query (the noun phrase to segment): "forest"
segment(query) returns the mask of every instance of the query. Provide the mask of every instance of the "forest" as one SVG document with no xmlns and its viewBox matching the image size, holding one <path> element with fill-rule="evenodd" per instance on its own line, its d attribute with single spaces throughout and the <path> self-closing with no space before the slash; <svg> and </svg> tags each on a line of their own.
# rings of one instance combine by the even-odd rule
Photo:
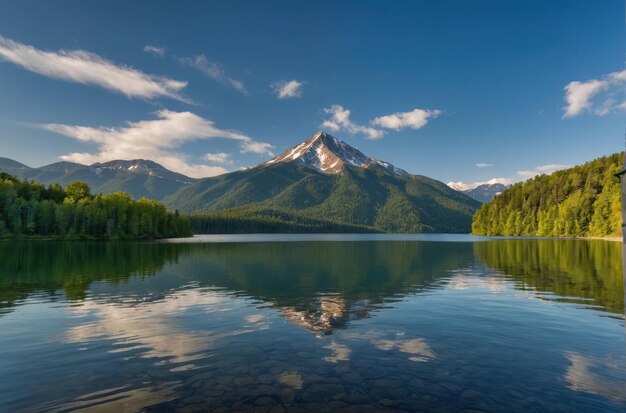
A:
<svg viewBox="0 0 626 413">
<path fill-rule="evenodd" d="M 557 237 L 616 237 L 621 235 L 621 188 L 619 179 L 614 175 L 621 170 L 623 154 L 617 153 L 572 168 L 556 172 L 550 175 L 542 175 L 514 185 L 491 201 L 482 205 L 473 218 L 472 233 L 476 235 L 546 236 Z"/>
<path fill-rule="evenodd" d="M 249 207 L 244 207 L 228 210 L 194 214 L 190 215 L 193 232 L 197 234 L 251 233 L 369 233 L 381 231 L 371 227 L 362 225 L 353 225 L 327 220 L 304 216 L 293 211 L 287 211 Z"/>
<path fill-rule="evenodd" d="M 33 181 L 22 180 L 5 173 L 0 173 L 0 238 L 42 238 L 65 239 L 150 239 L 191 236 L 192 232 L 189 218 L 178 213 L 169 211 L 157 201 L 146 199 L 133 200 L 131 196 L 123 192 L 118 192 L 106 195 L 92 195 L 89 186 L 83 182 L 71 182 L 64 188 L 57 184 L 43 185 Z"/>
</svg>

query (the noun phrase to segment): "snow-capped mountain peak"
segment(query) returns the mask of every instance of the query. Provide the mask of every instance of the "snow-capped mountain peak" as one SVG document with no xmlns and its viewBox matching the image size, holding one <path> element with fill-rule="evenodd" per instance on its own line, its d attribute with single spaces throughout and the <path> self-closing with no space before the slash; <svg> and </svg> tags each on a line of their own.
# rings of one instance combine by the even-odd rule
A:
<svg viewBox="0 0 626 413">
<path fill-rule="evenodd" d="M 501 182 L 508 182 L 504 179 L 494 179 L 484 182 L 478 182 L 471 184 L 466 184 L 462 182 L 449 182 L 447 185 L 451 188 L 459 192 L 461 192 L 481 202 L 487 202 L 489 201 L 506 190 L 510 185 Z"/>
<path fill-rule="evenodd" d="M 448 182 L 447 185 L 451 188 L 457 191 L 461 192 L 469 190 L 475 188 L 472 185 L 463 183 L 464 182 L 458 181 L 460 182 Z"/>
<path fill-rule="evenodd" d="M 322 131 L 318 131 L 302 143 L 289 149 L 272 159 L 259 165 L 260 166 L 267 166 L 280 163 L 295 161 L 325 173 L 337 174 L 342 172 L 344 165 L 350 165 L 363 168 L 368 168 L 375 165 L 382 167 L 394 174 L 404 176 L 410 175 L 407 172 L 388 163 L 377 160 L 364 155 L 361 151 L 334 137 Z"/>
<path fill-rule="evenodd" d="M 97 168 L 107 169 L 114 170 L 125 170 L 135 172 L 139 172 L 149 174 L 153 174 L 157 170 L 163 170 L 164 168 L 160 165 L 155 162 L 149 160 L 139 159 L 132 160 L 116 160 L 100 163 L 93 164 L 92 167 Z"/>
<path fill-rule="evenodd" d="M 90 165 L 90 169 L 97 175 L 100 176 L 106 172 L 112 173 L 119 172 L 126 172 L 141 175 L 147 175 L 162 179 L 170 180 L 187 184 L 193 182 L 193 179 L 181 174 L 169 170 L 158 163 L 150 160 L 140 159 L 135 159 L 131 160 L 114 160 L 101 163 L 97 163 Z"/>
</svg>

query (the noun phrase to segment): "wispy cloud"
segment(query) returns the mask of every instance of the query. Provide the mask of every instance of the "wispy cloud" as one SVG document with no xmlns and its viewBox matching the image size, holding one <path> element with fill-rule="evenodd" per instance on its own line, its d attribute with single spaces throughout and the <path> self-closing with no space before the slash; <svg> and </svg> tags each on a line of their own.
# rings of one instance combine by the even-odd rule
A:
<svg viewBox="0 0 626 413">
<path fill-rule="evenodd" d="M 95 54 L 81 50 L 68 51 L 60 50 L 58 52 L 44 51 L 0 36 L 0 59 L 13 63 L 29 71 L 48 77 L 81 84 L 95 85 L 114 92 L 120 93 L 130 98 L 141 98 L 152 99 L 162 97 L 167 97 L 186 102 L 187 100 L 180 95 L 181 90 L 187 86 L 187 82 L 175 80 L 161 76 L 150 75 L 128 66 L 118 65 Z"/>
<path fill-rule="evenodd" d="M 194 68 L 199 71 L 222 84 L 230 86 L 244 94 L 249 94 L 243 82 L 227 76 L 223 68 L 217 63 L 209 61 L 205 55 L 201 54 L 194 57 L 173 57 L 179 62 L 184 65 Z"/>
<path fill-rule="evenodd" d="M 546 174 L 549 175 L 556 171 L 566 169 L 571 167 L 571 165 L 551 164 L 546 165 L 538 166 L 531 170 L 526 170 L 518 171 L 517 174 L 524 179 L 532 178 L 538 175 Z"/>
<path fill-rule="evenodd" d="M 419 129 L 426 125 L 430 119 L 439 116 L 442 112 L 438 110 L 431 110 L 417 109 L 407 112 L 398 112 L 393 114 L 377 117 L 370 121 L 368 126 L 358 124 L 350 120 L 351 111 L 337 104 L 324 108 L 324 112 L 331 117 L 323 121 L 322 126 L 333 131 L 343 131 L 355 135 L 363 135 L 368 139 L 381 139 L 387 132 L 381 128 L 399 131 L 406 128 Z"/>
<path fill-rule="evenodd" d="M 302 97 L 302 89 L 305 83 L 306 82 L 301 82 L 294 79 L 289 81 L 281 80 L 282 81 L 273 82 L 270 86 L 276 95 L 278 99 L 286 99 L 298 97 Z"/>
<path fill-rule="evenodd" d="M 626 70 L 617 72 L 611 73 L 599 79 L 593 79 L 582 82 L 580 81 L 573 81 L 566 85 L 564 89 L 565 93 L 565 100 L 567 104 L 564 108 L 564 118 L 573 117 L 585 112 L 590 112 L 594 105 L 593 99 L 598 96 L 601 96 L 602 103 L 592 112 L 600 117 L 606 115 L 617 109 L 626 110 Z"/>
<path fill-rule="evenodd" d="M 486 163 L 482 163 L 478 162 L 480 163 L 476 163 L 476 166 L 479 168 L 486 168 L 495 166 L 492 164 Z"/>
<path fill-rule="evenodd" d="M 389 115 L 378 117 L 371 121 L 372 125 L 395 130 L 398 131 L 406 128 L 419 129 L 426 125 L 430 118 L 435 118 L 441 114 L 441 111 L 437 110 L 414 109 L 414 110 L 407 112 L 399 112 Z"/>
<path fill-rule="evenodd" d="M 205 160 L 212 163 L 223 165 L 228 164 L 228 165 L 233 164 L 233 160 L 231 158 L 231 154 L 220 152 L 218 153 L 206 153 L 204 157 Z"/>
<path fill-rule="evenodd" d="M 151 45 L 148 45 L 144 46 L 143 51 L 151 54 L 158 57 L 164 57 L 166 49 L 163 47 L 155 46 Z"/>
<path fill-rule="evenodd" d="M 329 119 L 324 120 L 322 126 L 336 132 L 339 131 L 344 131 L 351 134 L 365 135 L 369 139 L 379 139 L 384 136 L 385 132 L 379 129 L 374 128 L 357 124 L 350 120 L 350 110 L 346 109 L 340 105 L 336 104 L 324 109 L 325 114 L 331 115 Z"/>
<path fill-rule="evenodd" d="M 221 166 L 190 163 L 188 154 L 176 152 L 184 143 L 196 140 L 220 138 L 238 141 L 242 152 L 251 152 L 273 156 L 270 143 L 259 142 L 239 132 L 217 128 L 213 122 L 190 112 L 175 112 L 167 110 L 157 111 L 157 119 L 129 122 L 123 127 L 94 127 L 59 124 L 45 124 L 40 126 L 44 129 L 82 141 L 95 144 L 98 149 L 96 153 L 71 153 L 60 157 L 65 160 L 88 164 L 119 159 L 149 158 L 172 170 L 194 177 L 213 176 L 227 171 Z"/>
</svg>

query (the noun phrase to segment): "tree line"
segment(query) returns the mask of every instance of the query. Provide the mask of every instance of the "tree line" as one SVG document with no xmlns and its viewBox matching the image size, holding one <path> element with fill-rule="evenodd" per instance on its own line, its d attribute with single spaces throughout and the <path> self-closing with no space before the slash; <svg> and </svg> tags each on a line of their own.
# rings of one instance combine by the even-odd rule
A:
<svg viewBox="0 0 626 413">
<path fill-rule="evenodd" d="M 290 212 L 270 209 L 259 209 L 252 207 L 243 207 L 234 209 L 194 214 L 190 215 L 191 224 L 194 233 L 199 234 L 251 233 L 363 233 L 380 231 L 371 227 L 359 225 L 353 225 L 327 220 L 323 220 Z"/>
<path fill-rule="evenodd" d="M 623 154 L 617 153 L 566 170 L 558 171 L 550 175 L 542 175 L 514 185 L 488 203 L 483 204 L 476 213 L 473 220 L 472 229 L 473 234 L 480 235 L 545 236 L 562 237 L 613 237 L 621 235 L 621 188 L 619 180 L 615 175 L 621 170 Z"/>
<path fill-rule="evenodd" d="M 64 188 L 57 184 L 51 184 L 47 187 L 34 181 L 21 180 L 11 175 L 1 172 L 0 177 L 0 238 L 27 237 L 38 237 L 68 239 L 154 239 L 158 238 L 190 236 L 192 232 L 189 218 L 168 210 L 157 201 L 146 199 L 133 200 L 131 196 L 123 192 L 117 192 L 106 195 L 92 195 L 89 186 L 83 182 L 72 182 Z"/>
</svg>

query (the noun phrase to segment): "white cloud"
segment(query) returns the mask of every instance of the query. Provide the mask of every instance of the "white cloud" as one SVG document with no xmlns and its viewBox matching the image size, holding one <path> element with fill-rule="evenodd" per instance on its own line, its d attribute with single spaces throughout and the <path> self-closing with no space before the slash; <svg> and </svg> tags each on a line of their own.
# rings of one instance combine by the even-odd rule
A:
<svg viewBox="0 0 626 413">
<path fill-rule="evenodd" d="M 278 99 L 285 99 L 297 97 L 302 97 L 302 88 L 305 82 L 300 82 L 294 79 L 295 80 L 285 81 L 283 80 L 272 83 L 270 86 L 276 94 Z"/>
<path fill-rule="evenodd" d="M 437 110 L 431 110 L 415 109 L 408 112 L 399 112 L 389 115 L 378 117 L 371 121 L 372 126 L 373 125 L 398 131 L 406 128 L 419 129 L 426 125 L 430 118 L 435 118 L 441 114 L 441 111 Z"/>
<path fill-rule="evenodd" d="M 243 82 L 232 78 L 228 76 L 220 65 L 214 62 L 209 62 L 205 55 L 198 55 L 194 57 L 175 57 L 176 60 L 185 65 L 196 69 L 211 78 L 221 83 L 232 87 L 242 93 L 247 94 L 248 92 Z"/>
<path fill-rule="evenodd" d="M 218 153 L 206 153 L 204 157 L 205 160 L 216 164 L 232 164 L 233 162 L 231 158 L 231 154 L 220 152 Z"/>
<path fill-rule="evenodd" d="M 325 113 L 330 115 L 330 118 L 325 120 L 322 125 L 324 127 L 336 132 L 339 131 L 344 131 L 354 135 L 355 134 L 365 135 L 369 139 L 378 139 L 384 136 L 385 132 L 379 129 L 360 125 L 352 122 L 349 118 L 351 112 L 340 105 L 336 104 L 324 109 Z"/>
<path fill-rule="evenodd" d="M 524 179 L 529 179 L 534 177 L 538 175 L 545 174 L 549 175 L 556 171 L 566 169 L 571 167 L 570 165 L 552 164 L 548 164 L 546 165 L 538 166 L 532 170 L 526 170 L 518 171 L 517 174 Z"/>
<path fill-rule="evenodd" d="M 6 60 L 32 72 L 48 77 L 81 84 L 95 85 L 124 95 L 130 98 L 142 98 L 151 99 L 161 97 L 167 97 L 187 102 L 180 94 L 180 91 L 186 87 L 187 82 L 175 80 L 166 77 L 150 75 L 128 66 L 120 66 L 93 53 L 81 50 L 68 51 L 62 50 L 56 52 L 44 51 L 0 36 L 0 59 Z"/>
<path fill-rule="evenodd" d="M 569 117 L 576 116 L 591 106 L 591 99 L 603 89 L 607 87 L 607 83 L 605 81 L 595 80 L 584 82 L 574 81 L 569 83 L 564 89 L 566 93 L 565 98 L 567 105 L 564 117 Z"/>
<path fill-rule="evenodd" d="M 350 120 L 351 111 L 337 104 L 335 104 L 324 109 L 325 113 L 332 116 L 323 122 L 322 126 L 333 131 L 344 131 L 354 135 L 355 134 L 365 135 L 369 139 L 381 139 L 387 132 L 379 128 L 384 128 L 399 131 L 406 128 L 419 129 L 426 125 L 430 119 L 439 116 L 442 112 L 438 110 L 431 110 L 417 109 L 407 112 L 398 112 L 393 114 L 377 117 L 369 122 L 371 126 L 358 125 Z"/>
<path fill-rule="evenodd" d="M 485 163 L 476 163 L 476 166 L 479 168 L 484 168 L 491 167 L 495 166 L 493 164 Z"/>
<path fill-rule="evenodd" d="M 593 106 L 593 98 L 601 94 L 603 103 L 593 113 L 600 116 L 603 116 L 617 109 L 626 109 L 626 70 L 615 72 L 609 74 L 600 79 L 592 79 L 584 82 L 578 81 L 573 81 L 566 85 L 564 89 L 565 93 L 565 100 L 567 104 L 564 108 L 565 112 L 563 116 L 565 118 L 577 116 L 584 112 L 590 111 Z M 615 98 L 619 95 L 619 99 Z"/>
<path fill-rule="evenodd" d="M 273 156 L 270 144 L 256 141 L 241 133 L 217 128 L 212 121 L 203 118 L 190 112 L 175 112 L 161 109 L 157 114 L 158 119 L 129 122 L 123 127 L 93 127 L 57 124 L 44 124 L 41 128 L 85 142 L 93 143 L 98 146 L 98 153 L 71 153 L 60 157 L 65 160 L 88 164 L 119 159 L 149 158 L 172 170 L 193 177 L 213 176 L 228 171 L 224 167 L 201 164 L 189 163 L 187 154 L 174 152 L 186 142 L 203 139 L 223 138 L 238 141 L 242 152 L 251 152 Z"/>
<path fill-rule="evenodd" d="M 166 51 L 164 47 L 160 47 L 151 45 L 148 45 L 144 46 L 143 51 L 151 54 L 158 57 L 164 57 Z"/>
</svg>

